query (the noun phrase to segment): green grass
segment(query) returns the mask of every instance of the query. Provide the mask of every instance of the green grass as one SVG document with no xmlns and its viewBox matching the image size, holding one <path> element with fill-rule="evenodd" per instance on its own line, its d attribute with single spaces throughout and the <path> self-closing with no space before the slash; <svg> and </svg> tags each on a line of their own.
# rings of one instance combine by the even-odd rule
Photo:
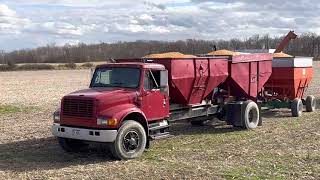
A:
<svg viewBox="0 0 320 180">
<path fill-rule="evenodd" d="M 223 124 L 217 126 L 210 124 L 199 127 L 193 127 L 188 124 L 175 124 L 170 128 L 176 137 L 152 142 L 150 149 L 146 150 L 141 158 L 128 161 L 113 161 L 108 157 L 93 152 L 85 153 L 76 153 L 70 154 L 63 152 L 54 138 L 31 138 L 27 140 L 7 143 L 0 146 L 0 162 L 5 165 L 7 176 L 17 179 L 25 174 L 42 179 L 61 173 L 61 176 L 71 176 L 75 179 L 82 179 L 85 175 L 90 174 L 90 178 L 100 179 L 104 177 L 106 172 L 112 172 L 112 178 L 124 179 L 128 177 L 142 177 L 142 179 L 320 179 L 320 153 L 319 112 L 311 113 L 304 113 L 302 117 L 296 118 L 290 117 L 290 111 L 273 114 L 279 118 L 265 118 L 263 126 L 251 131 L 240 130 Z M 37 121 L 44 128 L 48 127 L 47 121 Z M 35 137 L 41 137 L 41 134 L 34 134 Z M 15 110 L 21 111 L 21 108 L 14 107 Z M 68 171 L 61 171 L 61 167 Z M 114 171 L 114 169 L 121 169 L 121 171 Z M 16 121 L 25 123 L 27 121 Z"/>
<path fill-rule="evenodd" d="M 9 105 L 0 105 L 0 114 L 18 113 L 19 112 L 28 112 L 32 110 L 33 109 L 35 108 L 31 107 L 20 107 Z"/>
<path fill-rule="evenodd" d="M 272 119 L 266 120 L 263 126 L 253 131 L 225 130 L 223 128 L 205 127 L 191 128 L 187 126 L 181 126 L 172 131 L 181 131 L 177 137 L 152 143 L 151 148 L 146 152 L 140 160 L 147 164 L 174 174 L 200 175 L 202 177 L 214 177 L 226 179 L 298 179 L 304 177 L 319 177 L 320 167 L 319 144 L 319 133 L 318 129 L 320 122 L 318 119 L 320 113 L 305 113 L 303 117 L 297 118 L 287 117 L 286 114 L 279 117 L 282 119 Z"/>
</svg>

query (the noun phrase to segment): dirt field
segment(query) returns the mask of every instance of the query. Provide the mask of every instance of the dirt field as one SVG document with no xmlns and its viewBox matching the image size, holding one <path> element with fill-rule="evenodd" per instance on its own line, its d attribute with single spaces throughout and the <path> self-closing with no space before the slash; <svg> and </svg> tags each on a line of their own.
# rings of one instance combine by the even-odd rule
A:
<svg viewBox="0 0 320 180">
<path fill-rule="evenodd" d="M 150 149 L 145 152 L 141 159 L 126 161 L 114 161 L 105 153 L 94 148 L 91 152 L 75 154 L 69 154 L 62 151 L 50 133 L 51 115 L 59 103 L 61 97 L 68 92 L 87 87 L 89 83 L 90 70 L 67 70 L 66 71 L 6 72 L 0 72 L 0 108 L 1 131 L 0 144 L 0 179 L 99 179 L 103 178 L 110 179 L 174 179 L 181 178 L 192 179 L 196 178 L 207 179 L 261 178 L 300 179 L 320 179 L 320 122 L 319 118 L 320 112 L 310 113 L 305 113 L 299 118 L 292 118 L 289 110 L 263 112 L 264 122 L 263 126 L 253 131 L 241 131 L 222 124 L 211 124 L 201 127 L 192 127 L 188 124 L 180 123 L 173 126 L 172 131 L 176 137 L 159 141 L 153 142 Z M 320 96 L 320 73 L 319 64 L 316 64 L 315 80 L 307 93 Z"/>
</svg>

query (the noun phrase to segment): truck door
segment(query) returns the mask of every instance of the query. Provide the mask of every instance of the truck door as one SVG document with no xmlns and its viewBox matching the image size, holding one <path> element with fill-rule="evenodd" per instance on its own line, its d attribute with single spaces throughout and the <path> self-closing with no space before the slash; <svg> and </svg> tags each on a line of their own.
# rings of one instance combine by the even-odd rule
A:
<svg viewBox="0 0 320 180">
<path fill-rule="evenodd" d="M 168 116 L 169 114 L 169 100 L 168 93 L 162 92 L 160 90 L 160 78 L 161 71 L 159 70 L 146 70 L 144 74 L 144 78 L 143 87 L 144 91 L 142 96 L 141 107 L 142 110 L 145 114 L 148 120 L 151 120 L 162 119 Z"/>
</svg>

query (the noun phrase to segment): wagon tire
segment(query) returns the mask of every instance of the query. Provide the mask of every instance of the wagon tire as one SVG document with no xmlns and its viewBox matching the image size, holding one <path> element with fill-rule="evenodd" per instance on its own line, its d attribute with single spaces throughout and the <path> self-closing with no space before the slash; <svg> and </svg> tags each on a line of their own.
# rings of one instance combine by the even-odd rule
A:
<svg viewBox="0 0 320 180">
<path fill-rule="evenodd" d="M 141 156 L 144 151 L 146 147 L 147 139 L 146 133 L 144 128 L 141 124 L 137 122 L 132 120 L 129 120 L 124 122 L 118 131 L 118 133 L 115 141 L 114 142 L 109 144 L 109 148 L 113 157 L 116 159 L 121 160 L 127 160 L 137 158 Z"/>
<path fill-rule="evenodd" d="M 302 115 L 303 109 L 303 103 L 301 99 L 297 98 L 293 100 L 291 104 L 291 112 L 293 117 L 300 117 Z"/>
<path fill-rule="evenodd" d="M 310 95 L 308 97 L 307 95 L 306 102 L 306 111 L 309 112 L 314 112 L 316 108 L 316 100 L 314 96 Z"/>
<path fill-rule="evenodd" d="M 249 100 L 245 102 L 244 103 L 245 111 L 244 111 L 242 119 L 243 120 L 242 124 L 242 128 L 249 130 L 257 128 L 258 124 L 259 126 L 260 117 L 260 113 L 258 105 L 253 101 Z"/>
<path fill-rule="evenodd" d="M 89 145 L 80 140 L 65 138 L 63 138 L 59 137 L 58 140 L 60 147 L 67 152 L 82 152 L 88 150 Z"/>
</svg>

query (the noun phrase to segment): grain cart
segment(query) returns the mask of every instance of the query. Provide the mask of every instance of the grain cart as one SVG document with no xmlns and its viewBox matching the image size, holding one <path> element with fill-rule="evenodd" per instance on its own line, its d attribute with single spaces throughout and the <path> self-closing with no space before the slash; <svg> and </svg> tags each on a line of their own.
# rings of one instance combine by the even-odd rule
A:
<svg viewBox="0 0 320 180">
<path fill-rule="evenodd" d="M 316 101 L 314 96 L 309 95 L 304 99 L 306 91 L 312 79 L 313 74 L 312 59 L 311 57 L 274 57 L 272 65 L 272 74 L 265 86 L 264 97 L 266 102 L 265 105 L 270 108 L 290 108 L 291 110 L 292 116 L 296 117 L 301 116 L 303 109 L 304 104 L 307 112 L 311 112 L 315 111 Z"/>
<path fill-rule="evenodd" d="M 291 30 L 280 43 L 275 51 L 273 56 L 274 56 L 272 64 L 272 74 L 265 86 L 265 90 L 262 95 L 264 99 L 263 105 L 269 108 L 290 108 L 293 117 L 301 116 L 303 109 L 304 104 L 307 112 L 311 112 L 315 111 L 316 101 L 314 95 L 308 95 L 305 99 L 305 93 L 312 79 L 313 75 L 313 69 L 312 65 L 313 57 L 294 57 L 287 54 L 282 53 L 282 52 L 292 39 L 296 39 L 297 35 Z"/>
<path fill-rule="evenodd" d="M 65 151 L 78 151 L 86 147 L 91 143 L 100 143 L 105 144 L 117 159 L 130 159 L 140 157 L 145 148 L 149 148 L 150 141 L 163 138 L 170 137 L 169 128 L 172 122 L 180 120 L 190 120 L 194 124 L 215 117 L 226 120 L 229 124 L 247 129 L 255 129 L 261 122 L 260 111 L 256 101 L 258 95 L 261 91 L 264 84 L 271 75 L 272 54 L 247 55 L 194 58 L 164 58 L 142 59 L 123 59 L 114 63 L 97 66 L 93 75 L 89 89 L 80 90 L 64 96 L 61 101 L 61 107 L 54 114 L 54 123 L 52 127 L 52 134 L 58 138 L 58 142 Z"/>
</svg>

